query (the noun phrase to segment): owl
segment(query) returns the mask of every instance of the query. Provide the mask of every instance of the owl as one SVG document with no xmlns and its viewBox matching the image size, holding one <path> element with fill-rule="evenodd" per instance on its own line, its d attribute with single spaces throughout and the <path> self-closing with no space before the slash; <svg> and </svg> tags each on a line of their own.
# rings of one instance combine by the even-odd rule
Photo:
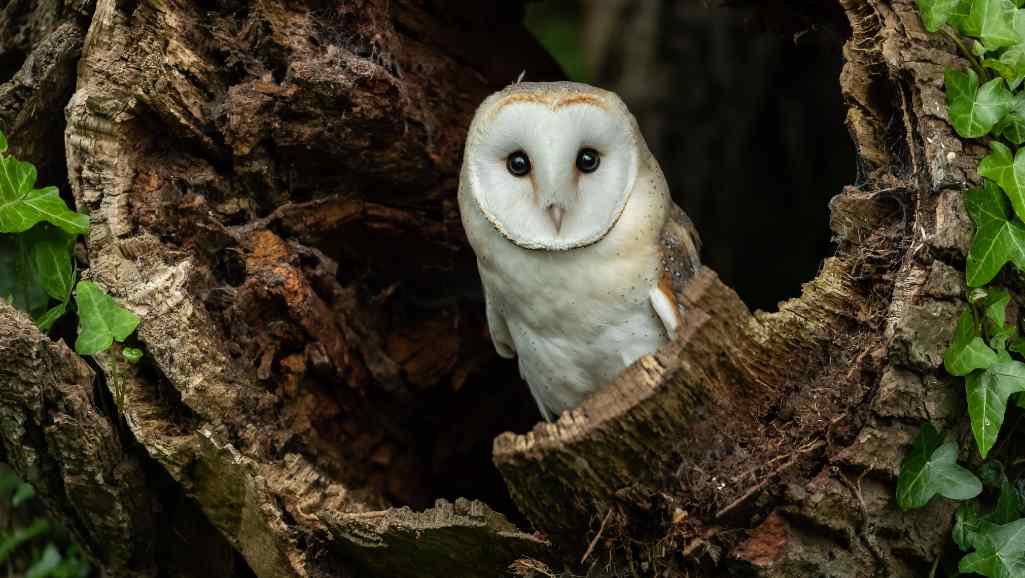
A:
<svg viewBox="0 0 1025 578">
<path fill-rule="evenodd" d="M 672 201 L 664 175 L 644 141 L 635 119 L 617 94 L 588 85 L 568 82 L 542 83 L 518 82 L 488 97 L 475 112 L 465 145 L 458 195 L 462 224 L 475 254 L 484 291 L 488 328 L 498 355 L 517 359 L 521 377 L 526 381 L 543 417 L 548 421 L 574 407 L 640 357 L 655 350 L 675 334 L 685 315 L 676 297 L 699 267 L 699 237 L 688 216 Z"/>
</svg>

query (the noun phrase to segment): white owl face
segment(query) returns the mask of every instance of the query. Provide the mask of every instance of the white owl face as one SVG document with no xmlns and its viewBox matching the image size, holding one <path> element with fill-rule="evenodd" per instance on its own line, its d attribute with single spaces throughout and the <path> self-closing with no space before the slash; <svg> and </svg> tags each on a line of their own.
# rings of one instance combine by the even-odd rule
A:
<svg viewBox="0 0 1025 578">
<path fill-rule="evenodd" d="M 616 95 L 590 86 L 570 83 L 545 84 L 521 83 L 512 86 L 488 98 L 480 107 L 471 125 L 463 161 L 466 182 L 481 211 L 498 231 L 515 244 L 528 249 L 564 250 L 591 244 L 602 238 L 613 226 L 623 210 L 637 174 L 639 139 L 636 122 Z"/>
</svg>

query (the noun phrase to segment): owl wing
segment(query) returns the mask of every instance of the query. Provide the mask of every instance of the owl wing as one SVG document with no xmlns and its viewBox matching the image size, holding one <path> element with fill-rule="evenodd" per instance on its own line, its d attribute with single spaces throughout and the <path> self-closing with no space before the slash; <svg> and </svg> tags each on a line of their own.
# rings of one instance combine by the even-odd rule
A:
<svg viewBox="0 0 1025 578">
<path fill-rule="evenodd" d="M 679 298 L 688 281 L 700 270 L 700 238 L 691 220 L 679 206 L 670 200 L 669 213 L 660 236 L 659 250 L 662 268 L 658 286 L 651 291 L 650 297 L 652 306 L 671 338 L 682 322 L 682 308 L 679 304 Z"/>
<path fill-rule="evenodd" d="M 486 318 L 491 338 L 497 352 L 501 357 L 510 359 L 515 357 L 515 351 L 514 342 L 505 319 L 494 304 L 485 286 Z"/>
</svg>

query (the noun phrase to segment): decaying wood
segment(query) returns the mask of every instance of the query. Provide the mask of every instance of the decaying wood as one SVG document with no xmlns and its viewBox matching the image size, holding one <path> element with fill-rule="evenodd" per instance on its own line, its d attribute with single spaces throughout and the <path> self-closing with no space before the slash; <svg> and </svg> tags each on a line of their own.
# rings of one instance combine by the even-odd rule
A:
<svg viewBox="0 0 1025 578">
<path fill-rule="evenodd" d="M 496 423 L 526 430 L 509 415 L 532 404 L 512 365 L 495 361 L 483 322 L 479 288 L 453 200 L 463 134 L 477 102 L 527 69 L 530 80 L 553 78 L 558 72 L 520 25 L 520 4 L 359 0 L 339 3 L 135 1 L 100 0 L 92 3 L 10 2 L 0 18 L 0 66 L 10 77 L 0 88 L 0 124 L 23 155 L 60 182 L 65 172 L 77 205 L 91 214 L 86 273 L 143 318 L 134 343 L 147 353 L 138 367 L 118 362 L 117 349 L 96 359 L 99 376 L 60 343 L 52 343 L 8 307 L 0 305 L 0 430 L 6 457 L 68 524 L 97 563 L 110 575 L 339 576 L 496 576 L 518 558 L 517 569 L 576 566 L 607 574 L 918 576 L 934 561 L 947 537 L 951 505 L 939 499 L 923 511 L 904 514 L 893 508 L 893 484 L 904 446 L 923 419 L 958 427 L 963 399 L 939 366 L 963 298 L 963 259 L 971 229 L 959 196 L 982 149 L 957 139 L 946 122 L 941 69 L 960 64 L 951 45 L 922 31 L 912 0 L 840 0 L 851 30 L 841 84 L 864 175 L 830 202 L 830 225 L 839 247 L 802 292 L 773 313 L 752 312 L 707 269 L 680 296 L 689 317 L 678 337 L 556 423 L 496 438 L 493 457 L 533 535 L 480 501 L 453 499 L 491 467 L 484 462 L 457 493 L 463 470 L 445 472 L 468 447 L 489 443 Z"/>
<path fill-rule="evenodd" d="M 172 482 L 152 471 L 153 464 L 130 440 L 123 442 L 117 427 L 112 402 L 96 389 L 94 371 L 62 342 L 50 342 L 27 317 L 0 300 L 0 428 L 6 459 L 39 492 L 52 512 L 59 512 L 64 523 L 99 566 L 112 576 L 194 576 L 208 573 L 220 576 L 236 576 L 236 555 L 231 547 Z M 194 555 L 180 556 L 180 550 L 196 548 Z"/>
<path fill-rule="evenodd" d="M 768 431 L 764 420 L 776 409 L 783 392 L 794 398 L 788 412 L 807 417 L 822 413 L 822 399 L 792 391 L 795 379 L 824 354 L 835 332 L 827 329 L 847 315 L 842 298 L 854 303 L 862 297 L 825 274 L 807 290 L 831 307 L 812 310 L 795 300 L 780 313 L 756 320 L 733 291 L 722 284 L 711 270 L 702 269 L 682 295 L 688 318 L 677 338 L 625 371 L 618 379 L 554 424 L 540 424 L 523 437 L 505 433 L 495 440 L 494 456 L 521 510 L 559 544 L 581 550 L 593 514 L 614 506 L 660 502 L 668 472 L 687 472 L 686 499 L 675 499 L 672 505 L 706 517 L 730 504 L 779 460 L 798 453 L 801 446 L 843 424 L 825 419 L 798 427 L 778 420 L 774 434 Z M 857 392 L 832 391 L 839 404 L 830 410 L 829 417 L 856 410 L 861 397 Z M 737 476 L 738 470 L 756 466 L 747 476 Z M 840 267 L 833 261 L 827 267 L 834 271 Z"/>
</svg>

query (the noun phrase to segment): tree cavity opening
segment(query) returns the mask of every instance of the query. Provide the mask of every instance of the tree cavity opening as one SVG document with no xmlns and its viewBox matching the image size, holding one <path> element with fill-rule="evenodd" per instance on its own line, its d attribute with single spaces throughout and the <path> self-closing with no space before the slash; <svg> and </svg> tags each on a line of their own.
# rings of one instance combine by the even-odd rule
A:
<svg viewBox="0 0 1025 578">
<path fill-rule="evenodd" d="M 700 2 L 661 3 L 656 1 L 590 2 L 552 0 L 528 6 L 527 24 L 573 79 L 594 84 L 619 92 L 637 118 L 648 144 L 664 171 L 676 202 L 693 218 L 703 239 L 702 259 L 753 308 L 775 310 L 779 301 L 799 296 L 801 284 L 814 277 L 824 257 L 831 255 L 828 200 L 857 178 L 856 152 L 845 125 L 846 110 L 838 82 L 843 62 L 842 45 L 851 33 L 841 8 L 833 3 L 736 2 L 728 8 Z"/>
</svg>

